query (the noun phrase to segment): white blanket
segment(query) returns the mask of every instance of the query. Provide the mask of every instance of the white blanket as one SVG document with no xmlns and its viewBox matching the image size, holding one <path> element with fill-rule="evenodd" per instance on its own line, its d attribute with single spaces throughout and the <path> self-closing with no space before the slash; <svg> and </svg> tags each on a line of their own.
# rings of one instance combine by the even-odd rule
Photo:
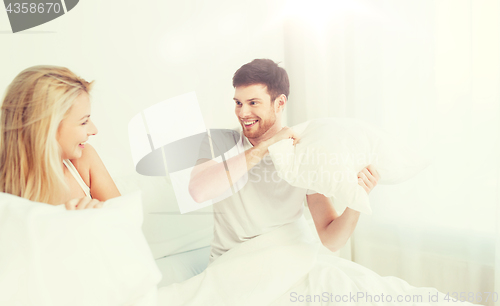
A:
<svg viewBox="0 0 500 306">
<path fill-rule="evenodd" d="M 297 222 L 283 226 L 265 235 L 259 236 L 239 245 L 222 255 L 216 260 L 202 273 L 184 282 L 160 288 L 159 293 L 159 305 L 266 305 L 279 298 L 297 283 L 303 279 L 311 269 L 314 263 L 319 245 L 310 232 L 304 218 Z"/>
<path fill-rule="evenodd" d="M 356 263 L 330 255 L 318 255 L 319 243 L 312 235 L 303 216 L 297 222 L 283 226 L 269 233 L 257 237 L 245 242 L 225 253 L 215 261 L 202 273 L 184 282 L 159 289 L 159 305 L 318 305 L 470 305 L 466 302 L 447 302 L 446 295 L 433 288 L 417 288 L 396 277 L 382 277 L 374 272 Z"/>
</svg>

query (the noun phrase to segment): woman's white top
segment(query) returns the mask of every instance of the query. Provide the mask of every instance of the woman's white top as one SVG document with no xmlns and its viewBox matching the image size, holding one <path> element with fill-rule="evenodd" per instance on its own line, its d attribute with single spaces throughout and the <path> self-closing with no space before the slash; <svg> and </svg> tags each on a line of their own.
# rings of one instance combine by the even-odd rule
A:
<svg viewBox="0 0 500 306">
<path fill-rule="evenodd" d="M 92 198 L 90 194 L 90 189 L 85 183 L 77 170 L 69 159 L 67 159 L 63 160 L 63 162 L 66 167 L 76 180 L 83 190 L 86 196 L 90 198 Z"/>
</svg>

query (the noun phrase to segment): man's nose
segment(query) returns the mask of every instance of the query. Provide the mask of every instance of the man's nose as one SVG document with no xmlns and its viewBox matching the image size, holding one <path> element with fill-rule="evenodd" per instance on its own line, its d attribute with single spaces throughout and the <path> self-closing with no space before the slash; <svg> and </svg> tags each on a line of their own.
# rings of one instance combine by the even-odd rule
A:
<svg viewBox="0 0 500 306">
<path fill-rule="evenodd" d="M 250 106 L 244 104 L 244 105 L 241 106 L 239 113 L 239 117 L 244 118 L 249 117 L 251 114 Z"/>
</svg>

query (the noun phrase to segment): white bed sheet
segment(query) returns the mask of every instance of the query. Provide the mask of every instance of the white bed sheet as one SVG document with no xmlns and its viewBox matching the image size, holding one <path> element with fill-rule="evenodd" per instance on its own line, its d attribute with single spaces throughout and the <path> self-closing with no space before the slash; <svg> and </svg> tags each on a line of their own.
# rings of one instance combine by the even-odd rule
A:
<svg viewBox="0 0 500 306">
<path fill-rule="evenodd" d="M 156 262 L 161 272 L 163 277 L 161 281 L 158 285 L 159 288 L 165 286 L 175 283 L 180 283 L 189 279 L 199 274 L 205 270 L 209 262 L 210 246 L 206 246 L 201 248 L 167 256 L 156 260 Z"/>
<path fill-rule="evenodd" d="M 225 253 L 216 260 L 203 272 L 181 283 L 159 288 L 159 305 L 298 305 L 387 305 L 473 305 L 467 302 L 448 303 L 445 299 L 445 295 L 432 288 L 421 288 L 413 287 L 403 280 L 395 277 L 383 277 L 356 263 L 331 255 L 318 255 L 319 243 L 312 234 L 305 219 L 301 218 L 297 222 L 283 226 L 271 232 L 245 242 Z M 421 300 L 416 304 L 415 300 L 405 302 L 406 296 L 418 296 Z M 383 293 L 385 300 L 380 300 Z M 392 301 L 388 302 L 389 295 Z"/>
</svg>

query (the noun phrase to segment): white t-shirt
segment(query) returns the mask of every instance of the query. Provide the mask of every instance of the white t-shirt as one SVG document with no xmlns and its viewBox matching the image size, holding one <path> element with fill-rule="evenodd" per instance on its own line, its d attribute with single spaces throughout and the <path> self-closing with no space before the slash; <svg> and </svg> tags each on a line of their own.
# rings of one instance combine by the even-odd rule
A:
<svg viewBox="0 0 500 306">
<path fill-rule="evenodd" d="M 278 176 L 270 156 L 266 155 L 262 160 L 249 171 L 246 184 L 236 193 L 213 205 L 214 217 L 214 238 L 211 245 L 210 263 L 227 251 L 240 243 L 270 231 L 280 226 L 293 222 L 302 216 L 304 207 L 303 202 L 306 194 L 312 194 L 316 192 L 292 186 Z M 242 138 L 244 151 L 248 150 L 253 146 L 240 130 L 239 132 Z"/>
</svg>

